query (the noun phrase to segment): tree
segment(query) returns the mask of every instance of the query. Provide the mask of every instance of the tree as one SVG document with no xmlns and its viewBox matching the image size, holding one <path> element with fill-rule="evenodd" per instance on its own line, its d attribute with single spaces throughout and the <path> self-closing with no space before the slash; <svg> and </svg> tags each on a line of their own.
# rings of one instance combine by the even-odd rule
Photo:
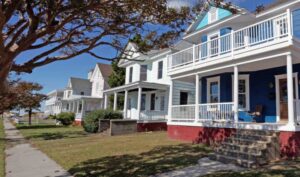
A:
<svg viewBox="0 0 300 177">
<path fill-rule="evenodd" d="M 255 13 L 258 14 L 265 10 L 265 6 L 262 4 L 257 6 L 256 5 Z"/>
<path fill-rule="evenodd" d="M 124 43 L 134 34 L 141 34 L 150 40 L 152 48 L 160 48 L 160 46 L 166 46 L 171 41 L 180 36 L 186 26 L 191 20 L 191 9 L 186 7 L 179 10 L 168 8 L 167 0 L 144 1 L 132 0 L 21 0 L 17 1 L 13 0 L 2 0 L 0 3 L 0 29 L 1 33 L 0 40 L 0 91 L 3 91 L 7 84 L 6 79 L 11 71 L 19 73 L 30 73 L 36 68 L 57 61 L 66 60 L 85 53 L 102 60 L 113 60 L 115 57 L 108 58 L 104 56 L 97 54 L 95 48 L 107 47 L 111 47 L 116 50 L 116 55 L 123 50 Z M 29 51 L 37 53 L 30 58 L 22 58 L 22 60 L 17 60 L 17 56 Z M 158 30 L 164 27 L 168 30 Z M 158 28 L 150 28 L 155 25 Z"/>
<path fill-rule="evenodd" d="M 42 86 L 36 83 L 27 82 L 17 80 L 19 81 L 13 81 L 9 82 L 9 87 L 6 91 L 1 94 L 0 95 L 0 113 L 2 113 L 5 111 L 15 109 L 17 108 L 24 109 L 28 112 L 29 118 L 29 125 L 31 125 L 31 121 L 32 111 L 39 108 L 42 101 L 46 99 L 46 95 L 41 94 L 36 92 L 41 91 L 42 87 Z"/>
</svg>

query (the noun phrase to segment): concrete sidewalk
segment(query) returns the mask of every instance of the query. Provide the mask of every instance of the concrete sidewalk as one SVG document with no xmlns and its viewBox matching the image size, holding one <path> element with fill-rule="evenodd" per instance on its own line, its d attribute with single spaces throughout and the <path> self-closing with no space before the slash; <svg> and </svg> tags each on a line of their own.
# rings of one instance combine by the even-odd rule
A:
<svg viewBox="0 0 300 177">
<path fill-rule="evenodd" d="M 23 137 L 20 133 L 8 120 L 4 120 L 4 124 L 7 142 L 9 143 L 6 149 L 6 177 L 70 177 L 72 176 L 54 161 L 48 157 L 48 156 L 37 149 L 32 147 Z"/>
</svg>

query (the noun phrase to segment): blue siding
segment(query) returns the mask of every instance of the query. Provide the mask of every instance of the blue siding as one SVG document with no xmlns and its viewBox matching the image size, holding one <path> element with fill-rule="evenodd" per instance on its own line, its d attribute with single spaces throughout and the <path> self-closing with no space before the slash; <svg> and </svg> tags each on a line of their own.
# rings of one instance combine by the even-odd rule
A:
<svg viewBox="0 0 300 177">
<path fill-rule="evenodd" d="M 207 24 L 208 26 L 208 13 L 206 13 L 202 20 L 199 24 L 196 29 L 197 30 L 206 26 Z"/>
<path fill-rule="evenodd" d="M 233 14 L 229 11 L 221 8 L 218 8 L 217 13 L 218 11 L 217 17 L 218 19 L 216 20 L 220 20 L 229 16 Z M 196 30 L 200 29 L 208 25 L 208 14 L 207 12 L 200 22 L 196 28 Z"/>
<path fill-rule="evenodd" d="M 297 37 L 298 38 L 300 38 L 300 9 L 298 10 L 293 11 L 293 35 Z"/>
<path fill-rule="evenodd" d="M 229 11 L 224 9 L 219 8 L 218 11 L 218 20 L 220 20 L 233 14 Z"/>
<path fill-rule="evenodd" d="M 255 108 L 255 106 L 260 104 L 264 106 L 264 114 L 259 122 L 276 122 L 276 94 L 275 79 L 275 75 L 286 74 L 286 67 L 280 67 L 276 68 L 253 72 L 239 73 L 242 74 L 249 74 L 250 96 L 250 109 L 252 112 Z M 225 73 L 220 75 L 220 98 L 221 102 L 232 102 L 232 77 L 233 73 Z M 215 77 L 216 75 L 211 76 L 202 78 L 201 82 L 202 86 L 202 96 L 201 100 L 203 104 L 207 102 L 207 92 L 206 87 L 207 83 L 206 82 L 207 78 L 211 77 Z M 251 121 L 250 117 L 248 117 L 243 113 L 241 111 L 240 115 L 244 121 Z M 292 66 L 294 71 L 300 73 L 300 64 Z M 271 83 L 275 86 L 272 88 L 270 88 L 269 85 Z M 298 92 L 300 92 L 300 86 Z"/>
</svg>

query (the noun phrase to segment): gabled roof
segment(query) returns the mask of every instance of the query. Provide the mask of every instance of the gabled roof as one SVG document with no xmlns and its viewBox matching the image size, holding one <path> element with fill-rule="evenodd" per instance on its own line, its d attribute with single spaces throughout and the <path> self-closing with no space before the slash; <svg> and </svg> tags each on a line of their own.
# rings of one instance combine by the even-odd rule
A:
<svg viewBox="0 0 300 177">
<path fill-rule="evenodd" d="M 103 78 L 105 79 L 109 79 L 107 78 L 112 74 L 113 70 L 112 71 L 112 66 L 108 64 L 97 63 L 97 67 L 98 67 L 101 73 Z"/>
<path fill-rule="evenodd" d="M 69 81 L 70 85 L 72 88 L 73 89 L 80 88 L 84 88 L 91 89 L 92 85 L 92 83 L 87 79 L 77 78 L 71 77 Z"/>
<path fill-rule="evenodd" d="M 207 14 L 210 8 L 212 7 L 216 7 L 213 2 L 211 2 L 207 1 L 204 5 L 200 12 L 201 13 L 197 16 L 195 21 L 187 28 L 186 33 L 187 34 L 189 34 L 200 29 L 202 29 L 210 25 L 211 24 L 204 25 L 203 27 L 199 28 L 200 23 L 203 22 L 204 18 L 206 18 L 208 17 Z M 218 23 L 217 22 L 219 21 L 229 17 L 232 16 L 232 13 L 227 10 L 222 8 L 222 6 L 224 6 L 227 4 L 221 2 L 219 7 L 217 8 L 223 9 L 224 12 L 222 13 L 229 13 L 222 18 L 210 24 Z M 248 12 L 248 11 L 244 9 L 232 4 L 229 8 L 233 9 L 237 11 L 237 13 L 244 13 Z"/>
</svg>

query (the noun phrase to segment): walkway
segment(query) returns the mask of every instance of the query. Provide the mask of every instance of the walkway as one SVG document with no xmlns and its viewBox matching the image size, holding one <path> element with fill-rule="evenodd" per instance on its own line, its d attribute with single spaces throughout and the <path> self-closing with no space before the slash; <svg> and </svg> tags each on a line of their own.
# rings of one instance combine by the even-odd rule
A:
<svg viewBox="0 0 300 177">
<path fill-rule="evenodd" d="M 199 160 L 197 165 L 192 166 L 188 167 L 182 169 L 169 172 L 156 175 L 154 176 L 157 177 L 197 177 L 209 174 L 220 171 L 241 171 L 245 169 L 232 164 L 224 164 L 220 162 L 209 160 L 211 159 L 205 158 L 203 158 Z"/>
<path fill-rule="evenodd" d="M 6 177 L 71 177 L 68 172 L 67 172 L 55 162 L 46 155 L 37 149 L 32 147 L 29 143 L 25 141 L 25 140 L 18 130 L 6 119 L 4 122 L 6 137 L 8 144 L 6 151 Z"/>
</svg>

